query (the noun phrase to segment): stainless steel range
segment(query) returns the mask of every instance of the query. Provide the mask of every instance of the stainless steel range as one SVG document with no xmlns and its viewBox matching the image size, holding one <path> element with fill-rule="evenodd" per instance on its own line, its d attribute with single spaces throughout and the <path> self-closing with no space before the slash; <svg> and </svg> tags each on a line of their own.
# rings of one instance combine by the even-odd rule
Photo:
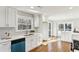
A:
<svg viewBox="0 0 79 59">
<path fill-rule="evenodd" d="M 73 45 L 74 49 L 73 47 L 75 53 L 76 50 L 77 51 L 79 51 L 79 40 L 73 40 Z"/>
</svg>

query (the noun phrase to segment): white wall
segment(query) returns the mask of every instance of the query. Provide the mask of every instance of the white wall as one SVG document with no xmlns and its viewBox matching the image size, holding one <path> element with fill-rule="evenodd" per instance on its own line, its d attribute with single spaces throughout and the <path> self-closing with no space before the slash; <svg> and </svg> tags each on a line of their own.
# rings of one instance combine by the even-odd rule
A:
<svg viewBox="0 0 79 59">
<path fill-rule="evenodd" d="M 79 19 L 77 18 L 78 19 L 74 18 L 76 19 L 72 19 L 62 20 L 57 20 L 53 21 L 54 25 L 53 29 L 54 27 L 54 31 L 53 33 L 56 37 L 58 34 L 58 24 L 71 23 L 72 23 L 72 29 L 76 28 L 79 28 Z M 61 38 L 64 42 L 65 41 L 71 42 L 72 38 L 72 32 L 71 31 L 69 32 L 62 31 L 61 34 Z M 72 30 L 72 31 L 73 31 L 74 30 Z"/>
<path fill-rule="evenodd" d="M 56 36 L 57 36 L 57 22 L 55 21 L 53 21 L 53 35 Z"/>
<path fill-rule="evenodd" d="M 45 23 L 42 23 L 41 29 L 42 28 L 41 32 L 42 34 L 43 40 L 47 40 L 49 36 L 48 37 L 49 32 L 48 34 L 49 27 L 47 22 L 43 22 Z"/>
</svg>

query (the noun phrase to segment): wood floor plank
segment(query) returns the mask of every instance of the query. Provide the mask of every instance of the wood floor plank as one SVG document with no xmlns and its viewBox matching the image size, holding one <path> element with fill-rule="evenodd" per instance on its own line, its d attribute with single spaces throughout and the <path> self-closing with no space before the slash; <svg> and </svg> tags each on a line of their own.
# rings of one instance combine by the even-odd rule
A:
<svg viewBox="0 0 79 59">
<path fill-rule="evenodd" d="M 66 42 L 62 41 L 61 43 L 61 47 L 58 47 L 58 42 L 53 42 L 46 45 L 41 45 L 38 47 L 30 51 L 31 52 L 70 52 L 71 50 L 71 44 L 68 42 Z"/>
</svg>

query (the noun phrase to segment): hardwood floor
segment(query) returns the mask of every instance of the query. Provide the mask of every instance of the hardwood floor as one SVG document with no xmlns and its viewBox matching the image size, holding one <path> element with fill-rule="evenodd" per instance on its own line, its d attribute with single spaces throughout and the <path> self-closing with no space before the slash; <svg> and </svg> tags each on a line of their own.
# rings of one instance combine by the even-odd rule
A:
<svg viewBox="0 0 79 59">
<path fill-rule="evenodd" d="M 31 52 L 70 52 L 71 50 L 71 44 L 68 42 L 66 42 L 62 41 L 61 44 L 61 46 L 58 46 L 58 42 L 53 42 L 46 45 L 42 45 L 30 51 Z"/>
</svg>

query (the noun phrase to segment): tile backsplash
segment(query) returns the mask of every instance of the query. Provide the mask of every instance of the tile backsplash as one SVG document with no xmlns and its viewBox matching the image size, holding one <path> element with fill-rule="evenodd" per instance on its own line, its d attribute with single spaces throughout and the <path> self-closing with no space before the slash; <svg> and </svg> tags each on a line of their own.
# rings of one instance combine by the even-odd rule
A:
<svg viewBox="0 0 79 59">
<path fill-rule="evenodd" d="M 5 36 L 6 31 L 8 34 L 9 32 L 11 36 L 14 35 L 21 35 L 25 33 L 26 32 L 16 32 L 15 28 L 11 27 L 12 28 L 8 27 L 4 27 L 0 28 L 0 38 Z"/>
</svg>

